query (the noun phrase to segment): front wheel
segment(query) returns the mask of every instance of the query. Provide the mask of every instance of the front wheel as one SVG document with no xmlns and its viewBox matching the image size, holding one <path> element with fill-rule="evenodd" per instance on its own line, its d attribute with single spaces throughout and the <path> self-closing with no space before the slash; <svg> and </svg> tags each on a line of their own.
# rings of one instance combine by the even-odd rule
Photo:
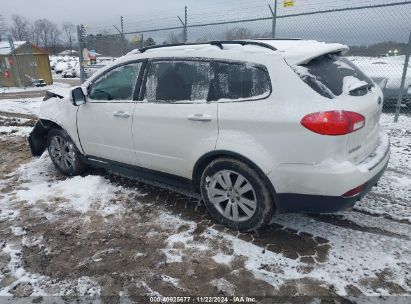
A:
<svg viewBox="0 0 411 304">
<path fill-rule="evenodd" d="M 56 168 L 62 173 L 69 176 L 79 175 L 85 171 L 86 166 L 81 160 L 81 153 L 80 153 L 68 134 L 64 130 L 58 129 L 51 129 L 48 135 L 48 152 L 51 159 Z"/>
<path fill-rule="evenodd" d="M 221 158 L 213 161 L 206 167 L 202 175 L 200 183 L 200 187 L 203 199 L 208 210 L 212 217 L 218 222 L 230 228 L 245 231 L 255 230 L 263 225 L 268 224 L 272 217 L 274 212 L 274 205 L 272 197 L 262 177 L 253 169 L 244 163 L 235 159 Z"/>
</svg>

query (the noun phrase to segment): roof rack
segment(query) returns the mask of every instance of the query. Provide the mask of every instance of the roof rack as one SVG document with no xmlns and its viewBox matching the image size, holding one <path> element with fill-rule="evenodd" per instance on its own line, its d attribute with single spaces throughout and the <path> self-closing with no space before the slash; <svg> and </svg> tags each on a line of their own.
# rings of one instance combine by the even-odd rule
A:
<svg viewBox="0 0 411 304">
<path fill-rule="evenodd" d="M 148 50 L 160 48 L 172 47 L 177 46 L 184 46 L 201 45 L 208 44 L 216 46 L 223 50 L 223 44 L 238 44 L 243 46 L 247 45 L 251 45 L 258 46 L 269 49 L 274 51 L 278 50 L 276 48 L 268 44 L 261 42 L 256 41 L 238 40 L 223 40 L 219 41 L 202 42 L 194 43 L 185 43 L 169 44 L 157 45 L 138 49 L 139 53 L 143 53 Z"/>
<path fill-rule="evenodd" d="M 262 40 L 260 41 L 269 40 L 277 40 L 275 41 L 280 40 L 302 40 L 302 38 L 254 38 L 251 40 Z"/>
</svg>

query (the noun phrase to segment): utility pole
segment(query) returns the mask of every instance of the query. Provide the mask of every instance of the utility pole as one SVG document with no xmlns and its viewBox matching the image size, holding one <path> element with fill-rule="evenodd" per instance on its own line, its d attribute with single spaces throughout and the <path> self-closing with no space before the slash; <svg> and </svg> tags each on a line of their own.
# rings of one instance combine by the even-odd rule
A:
<svg viewBox="0 0 411 304">
<path fill-rule="evenodd" d="M 122 15 L 121 18 L 121 29 L 122 45 L 122 55 L 125 55 L 125 43 L 124 28 L 124 19 Z"/>
<path fill-rule="evenodd" d="M 20 87 L 22 87 L 22 84 L 20 74 L 20 69 L 16 54 L 15 50 L 14 43 L 10 35 L 9 34 L 8 38 L 11 51 L 11 52 L 15 66 L 14 73 L 12 74 L 16 75 L 17 80 L 19 88 Z"/>
<path fill-rule="evenodd" d="M 400 90 L 397 102 L 395 115 L 394 120 L 394 122 L 398 122 L 398 117 L 400 113 L 400 109 L 404 92 L 405 82 L 406 79 L 409 62 L 410 57 L 411 53 L 411 32 L 410 30 L 410 34 L 407 48 L 406 53 L 404 66 L 402 76 L 400 88 Z"/>
<path fill-rule="evenodd" d="M 188 15 L 187 6 L 185 6 L 185 14 L 184 21 L 178 16 L 177 16 L 179 20 L 182 24 L 183 26 L 183 41 L 186 42 L 187 42 L 187 29 Z"/>
<path fill-rule="evenodd" d="M 272 15 L 272 31 L 271 36 L 274 40 L 276 37 L 276 28 L 277 10 L 277 0 L 275 0 L 274 4 L 274 8 L 273 10 L 270 4 L 268 4 L 270 11 Z"/>
<path fill-rule="evenodd" d="M 185 6 L 185 20 L 184 35 L 185 42 L 187 42 L 188 39 L 187 30 L 188 15 L 187 6 Z"/>
<path fill-rule="evenodd" d="M 116 27 L 118 26 L 114 25 L 112 26 L 119 32 L 121 39 L 121 54 L 124 55 L 125 55 L 125 44 L 124 27 L 124 20 L 122 15 L 121 18 L 121 30 Z"/>
<path fill-rule="evenodd" d="M 145 44 L 144 41 L 144 35 L 142 32 L 141 37 L 141 45 L 143 49 Z"/>
</svg>

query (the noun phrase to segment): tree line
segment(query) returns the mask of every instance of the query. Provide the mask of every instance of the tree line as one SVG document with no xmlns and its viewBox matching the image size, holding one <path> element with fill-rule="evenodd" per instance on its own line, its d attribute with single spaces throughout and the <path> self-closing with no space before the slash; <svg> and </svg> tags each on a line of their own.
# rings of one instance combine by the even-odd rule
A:
<svg viewBox="0 0 411 304">
<path fill-rule="evenodd" d="M 76 39 L 76 28 L 74 24 L 70 22 L 63 22 L 60 26 L 57 24 L 45 18 L 36 20 L 32 22 L 25 17 L 20 15 L 11 15 L 11 22 L 7 24 L 4 17 L 0 14 L 0 41 L 6 41 L 9 34 L 14 41 L 30 41 L 36 45 L 44 48 L 54 53 L 59 49 L 66 47 L 73 48 L 73 45 Z"/>
<path fill-rule="evenodd" d="M 67 48 L 72 50 L 77 48 L 77 33 L 76 26 L 70 22 L 64 22 L 59 25 L 47 19 L 39 19 L 32 22 L 25 17 L 20 15 L 11 15 L 11 22 L 7 24 L 4 17 L 0 13 L 0 41 L 7 41 L 9 34 L 14 41 L 29 41 L 36 45 L 45 49 L 50 53 L 55 54 Z M 101 53 L 108 53 L 104 55 L 121 55 L 121 50 L 119 46 L 121 42 L 119 35 L 115 35 L 102 31 L 104 32 L 96 35 L 89 34 L 86 38 L 88 49 L 96 49 Z M 147 37 L 143 43 L 138 35 L 129 40 L 125 39 L 125 48 L 130 49 L 138 47 L 155 45 L 156 44 L 153 38 Z"/>
</svg>

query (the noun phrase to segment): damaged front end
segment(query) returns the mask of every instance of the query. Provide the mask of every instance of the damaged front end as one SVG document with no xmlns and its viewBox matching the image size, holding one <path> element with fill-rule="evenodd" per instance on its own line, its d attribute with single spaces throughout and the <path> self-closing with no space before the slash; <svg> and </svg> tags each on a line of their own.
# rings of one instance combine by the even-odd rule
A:
<svg viewBox="0 0 411 304">
<path fill-rule="evenodd" d="M 41 156 L 46 149 L 47 147 L 47 142 L 48 130 L 49 132 L 51 125 L 52 127 L 52 122 L 42 120 L 38 120 L 28 138 L 28 142 L 30 147 L 31 153 L 34 156 Z"/>
<path fill-rule="evenodd" d="M 49 130 L 53 127 L 59 127 L 55 123 L 49 120 L 43 119 L 39 119 L 36 123 L 33 129 L 28 138 L 28 142 L 30 147 L 31 153 L 34 156 L 41 156 L 47 147 L 47 139 Z M 55 89 L 46 91 L 43 100 L 49 102 L 49 100 L 55 98 L 55 100 L 63 100 L 64 96 L 68 95 L 68 90 L 64 88 L 59 88 Z"/>
</svg>

